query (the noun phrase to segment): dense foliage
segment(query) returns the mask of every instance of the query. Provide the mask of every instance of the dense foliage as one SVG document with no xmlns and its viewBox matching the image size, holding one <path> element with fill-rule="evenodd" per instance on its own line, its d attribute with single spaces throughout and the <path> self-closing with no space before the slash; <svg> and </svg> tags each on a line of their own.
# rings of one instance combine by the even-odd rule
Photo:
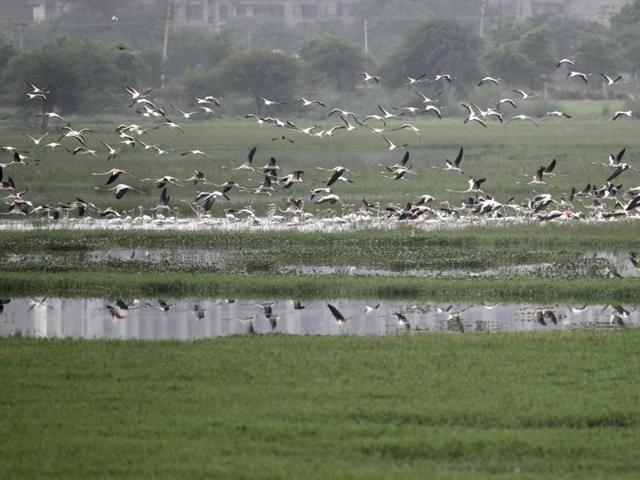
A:
<svg viewBox="0 0 640 480">
<path fill-rule="evenodd" d="M 440 0 L 423 1 L 405 0 L 356 2 L 353 9 L 354 23 L 345 23 L 329 18 L 295 26 L 271 17 L 229 18 L 219 34 L 197 29 L 170 29 L 166 65 L 161 58 L 165 9 L 158 3 L 128 12 L 126 1 L 73 0 L 74 7 L 59 19 L 33 26 L 25 34 L 25 53 L 18 52 L 15 38 L 0 39 L 0 93 L 22 102 L 25 80 L 56 86 L 49 103 L 66 110 L 104 108 L 122 84 L 134 83 L 142 87 L 158 87 L 164 71 L 173 96 L 211 94 L 242 99 L 244 107 L 261 95 L 293 100 L 295 86 L 304 86 L 303 93 L 320 92 L 350 101 L 355 91 L 367 96 L 373 91 L 363 88 L 361 71 L 382 75 L 380 94 L 392 98 L 408 77 L 449 73 L 456 78 L 451 93 L 460 97 L 466 96 L 484 74 L 499 78 L 510 88 L 541 89 L 545 82 L 556 82 L 554 87 L 571 92 L 598 92 L 601 85 L 599 72 L 635 79 L 640 73 L 640 0 L 630 3 L 611 19 L 611 26 L 561 16 L 535 17 L 520 21 L 501 19 L 489 5 L 483 10 L 476 1 L 456 2 L 456 7 Z M 587 87 L 578 81 L 565 81 L 566 69 L 555 69 L 555 62 L 564 57 L 576 59 L 578 67 L 592 78 Z M 364 49 L 364 19 L 368 21 L 368 53 Z"/>
</svg>

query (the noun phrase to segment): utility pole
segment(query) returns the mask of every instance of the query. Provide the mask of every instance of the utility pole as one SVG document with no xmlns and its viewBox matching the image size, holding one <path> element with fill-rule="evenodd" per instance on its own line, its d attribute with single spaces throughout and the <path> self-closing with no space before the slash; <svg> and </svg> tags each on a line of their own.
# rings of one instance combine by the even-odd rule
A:
<svg viewBox="0 0 640 480">
<path fill-rule="evenodd" d="M 161 89 L 164 89 L 165 85 L 166 74 L 165 73 L 166 69 L 166 65 L 168 46 L 169 27 L 172 20 L 175 15 L 175 0 L 167 0 L 166 5 L 165 26 L 164 30 L 163 49 L 162 56 L 161 79 Z"/>
<path fill-rule="evenodd" d="M 368 55 L 368 49 L 369 51 L 368 44 L 368 20 L 365 18 L 363 22 L 364 36 L 364 51 L 365 55 Z"/>
<path fill-rule="evenodd" d="M 479 33 L 479 38 L 484 39 L 485 22 L 486 8 L 487 0 L 481 0 L 480 20 Z"/>
</svg>

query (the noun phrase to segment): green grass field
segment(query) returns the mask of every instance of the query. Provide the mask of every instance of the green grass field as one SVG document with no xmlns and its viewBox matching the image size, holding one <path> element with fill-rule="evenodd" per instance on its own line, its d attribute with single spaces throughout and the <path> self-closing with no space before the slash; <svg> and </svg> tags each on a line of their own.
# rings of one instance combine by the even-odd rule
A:
<svg viewBox="0 0 640 480">
<path fill-rule="evenodd" d="M 74 341 L 48 341 L 13 338 L 0 340 L 0 406 L 0 477 L 17 478 L 418 478 L 635 479 L 640 468 L 637 445 L 640 440 L 639 353 L 640 332 L 630 330 L 612 333 L 496 334 L 401 336 L 387 338 L 240 337 L 193 343 Z"/>
<path fill-rule="evenodd" d="M 619 331 L 528 334 L 399 335 L 377 338 L 259 335 L 195 342 L 89 341 L 1 338 L 0 344 L 0 478 L 409 478 L 636 479 L 640 470 L 637 447 L 640 436 L 639 330 L 623 327 Z M 451 301 L 616 304 L 639 305 L 640 280 L 604 274 L 597 252 L 615 252 L 623 257 L 640 250 L 636 222 L 625 222 L 518 225 L 509 227 L 474 227 L 423 232 L 404 225 L 392 231 L 364 230 L 340 233 L 176 231 L 3 231 L 0 235 L 0 298 L 42 296 L 289 299 L 343 298 Z M 263 214 L 270 203 L 284 208 L 288 196 L 304 196 L 311 211 L 308 193 L 329 177 L 314 167 L 343 164 L 354 170 L 352 186 L 339 182 L 334 189 L 348 208 L 364 197 L 370 202 L 402 204 L 425 192 L 457 205 L 465 196 L 444 191 L 465 189 L 467 176 L 487 176 L 486 190 L 503 202 L 513 195 L 519 203 L 532 194 L 530 186 L 515 184 L 554 158 L 558 159 L 557 175 L 537 190 L 558 196 L 573 185 L 602 184 L 611 169 L 593 164 L 626 147 L 625 162 L 640 167 L 640 139 L 635 122 L 610 122 L 601 117 L 602 104 L 562 104 L 562 108 L 590 120 L 542 121 L 538 128 L 523 124 L 492 125 L 487 129 L 453 120 L 415 120 L 423 137 L 401 131 L 389 134 L 395 143 L 408 143 L 416 175 L 401 183 L 383 179 L 378 163 L 394 164 L 403 154 L 387 151 L 383 139 L 360 130 L 323 140 L 294 135 L 295 144 L 270 139 L 289 132 L 237 119 L 188 122 L 186 134 L 151 130 L 145 141 L 176 149 L 162 158 L 136 148 L 117 161 L 35 150 L 20 133 L 31 133 L 18 123 L 0 125 L 1 144 L 28 148 L 40 165 L 5 169 L 36 204 L 67 202 L 78 196 L 99 206 L 131 211 L 156 205 L 158 192 L 152 184 L 123 179 L 151 195 L 129 193 L 120 201 L 93 188 L 104 180 L 90 174 L 121 166 L 138 177 L 189 177 L 196 168 L 217 184 L 227 180 L 256 186 L 261 178 L 230 170 L 241 163 L 252 146 L 258 146 L 257 166 L 276 156 L 284 174 L 298 168 L 305 170 L 305 183 L 267 197 L 231 191 L 232 202 L 214 205 L 213 215 L 222 215 L 224 208 L 250 205 Z M 232 260 L 224 267 L 122 261 L 88 262 L 91 251 L 117 249 L 198 249 L 226 254 Z M 280 270 L 287 265 L 367 266 L 394 271 L 394 277 L 293 275 Z M 90 147 L 117 143 L 114 126 L 136 117 L 71 118 L 74 127 L 91 127 Z M 481 270 L 546 263 L 554 267 L 545 274 L 473 278 Z M 402 273 L 409 269 L 460 270 L 469 274 L 460 278 L 411 278 Z M 191 186 L 169 188 L 173 204 L 183 217 L 191 213 L 181 200 L 192 200 L 199 189 Z M 456 155 L 459 146 L 465 146 L 464 176 L 431 169 Z M 208 161 L 179 156 L 179 152 L 200 147 L 212 157 Z M 626 189 L 640 184 L 639 172 L 628 171 L 619 178 Z"/>
<path fill-rule="evenodd" d="M 244 186 L 257 186 L 262 180 L 260 176 L 230 169 L 242 163 L 251 147 L 258 146 L 255 164 L 262 167 L 274 155 L 278 160 L 283 174 L 300 168 L 305 171 L 305 183 L 284 191 L 280 189 L 271 197 L 231 191 L 231 201 L 214 205 L 214 215 L 221 215 L 224 208 L 253 205 L 257 212 L 264 213 L 269 202 L 284 207 L 288 196 L 300 196 L 306 198 L 308 210 L 315 210 L 308 199 L 310 190 L 325 183 L 330 174 L 316 170 L 316 166 L 331 167 L 342 164 L 353 170 L 351 186 L 338 181 L 333 190 L 349 205 L 358 202 L 365 196 L 370 203 L 378 202 L 383 206 L 390 202 L 401 204 L 425 193 L 433 195 L 437 201 L 449 201 L 456 205 L 466 196 L 449 192 L 445 189 L 464 190 L 468 176 L 486 177 L 485 190 L 503 202 L 515 195 L 517 201 L 523 201 L 531 195 L 532 186 L 515 184 L 528 181 L 539 166 L 558 158 L 557 176 L 549 180 L 549 186 L 539 186 L 538 191 L 552 193 L 556 197 L 574 186 L 581 188 L 588 183 L 602 185 L 611 170 L 590 162 L 606 162 L 607 155 L 627 147 L 626 161 L 634 166 L 640 156 L 640 143 L 635 122 L 600 120 L 540 120 L 540 127 L 520 123 L 492 124 L 487 130 L 478 125 L 463 125 L 459 119 L 408 119 L 421 129 L 421 137 L 406 131 L 388 133 L 396 144 L 408 143 L 413 169 L 418 175 L 408 175 L 407 181 L 385 180 L 378 164 L 393 164 L 401 158 L 402 152 L 388 152 L 382 138 L 361 128 L 347 134 L 339 131 L 331 138 L 317 139 L 269 126 L 258 127 L 253 120 L 226 119 L 185 123 L 186 133 L 152 130 L 142 137 L 144 142 L 174 149 L 174 153 L 159 157 L 138 147 L 124 152 L 118 161 L 106 162 L 106 156 L 72 156 L 63 150 L 42 153 L 20 133 L 37 133 L 17 124 L 6 124 L 0 128 L 3 143 L 28 149 L 32 156 L 41 160 L 38 167 L 11 166 L 4 175 L 13 177 L 20 188 L 29 188 L 28 197 L 36 203 L 68 202 L 79 196 L 102 207 L 111 206 L 119 210 L 130 210 L 157 205 L 159 192 L 153 184 L 122 176 L 119 181 L 141 188 L 151 195 L 146 196 L 132 192 L 117 202 L 111 192 L 98 191 L 93 188 L 104 183 L 105 177 L 90 176 L 117 166 L 140 178 L 158 178 L 167 174 L 183 179 L 189 178 L 195 168 L 201 170 L 215 183 L 233 180 Z M 130 123 L 137 118 L 122 116 L 97 121 L 89 118 L 70 118 L 74 127 L 89 127 L 96 131 L 88 137 L 89 146 L 104 150 L 98 139 L 116 146 L 118 139 L 113 130 L 118 123 Z M 179 207 L 182 216 L 191 214 L 187 206 L 178 200 L 193 200 L 198 189 L 211 190 L 215 187 L 170 187 L 173 207 Z M 464 175 L 436 170 L 430 167 L 444 165 L 444 158 L 454 159 L 461 145 L 466 149 L 463 164 Z M 640 174 L 630 171 L 619 177 L 626 188 L 640 184 Z M 210 155 L 211 159 L 183 157 L 178 154 L 192 148 L 200 148 Z M 297 143 L 270 140 L 284 134 Z M 322 123 L 326 128 L 340 122 L 330 118 Z M 295 119 L 296 124 L 304 126 L 312 121 Z M 399 126 L 403 120 L 394 120 L 388 127 Z M 71 149 L 77 145 L 65 140 Z"/>
</svg>

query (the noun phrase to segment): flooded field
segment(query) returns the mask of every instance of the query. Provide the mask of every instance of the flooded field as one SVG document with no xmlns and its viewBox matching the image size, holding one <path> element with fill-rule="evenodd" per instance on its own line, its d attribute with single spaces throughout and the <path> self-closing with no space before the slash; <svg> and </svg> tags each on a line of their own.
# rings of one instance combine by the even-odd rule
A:
<svg viewBox="0 0 640 480">
<path fill-rule="evenodd" d="M 443 304 L 390 301 L 374 303 L 359 300 L 337 299 L 303 302 L 283 301 L 266 303 L 262 301 L 225 299 L 188 299 L 176 300 L 140 299 L 129 302 L 94 298 L 77 299 L 59 298 L 17 298 L 3 301 L 3 310 L 0 314 L 0 336 L 15 336 L 132 339 L 168 339 L 191 340 L 233 335 L 254 334 L 319 335 L 354 335 L 371 336 L 435 332 L 493 332 L 616 328 L 640 325 L 640 312 L 628 307 L 604 305 L 483 304 L 463 303 Z"/>
</svg>

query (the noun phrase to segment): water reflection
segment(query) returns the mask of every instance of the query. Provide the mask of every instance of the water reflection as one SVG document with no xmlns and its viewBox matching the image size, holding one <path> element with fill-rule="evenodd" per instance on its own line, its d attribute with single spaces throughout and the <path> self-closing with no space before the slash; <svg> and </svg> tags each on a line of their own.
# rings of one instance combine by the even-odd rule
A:
<svg viewBox="0 0 640 480">
<path fill-rule="evenodd" d="M 436 331 L 464 332 L 469 331 L 499 332 L 504 331 L 560 330 L 586 328 L 618 328 L 622 326 L 636 326 L 640 324 L 640 312 L 628 307 L 599 305 L 585 306 L 518 304 L 489 305 L 462 303 L 450 305 L 391 301 L 373 304 L 358 300 L 339 299 L 307 302 L 297 306 L 291 301 L 281 301 L 267 304 L 249 300 L 199 299 L 183 299 L 176 301 L 144 299 L 129 302 L 99 299 L 36 299 L 20 298 L 9 301 L 4 298 L 0 318 L 0 336 L 23 335 L 42 337 L 172 339 L 188 340 L 242 334 L 260 334 L 277 333 L 295 335 L 382 335 Z M 337 322 L 327 303 L 334 305 L 346 319 L 345 323 Z"/>
</svg>

